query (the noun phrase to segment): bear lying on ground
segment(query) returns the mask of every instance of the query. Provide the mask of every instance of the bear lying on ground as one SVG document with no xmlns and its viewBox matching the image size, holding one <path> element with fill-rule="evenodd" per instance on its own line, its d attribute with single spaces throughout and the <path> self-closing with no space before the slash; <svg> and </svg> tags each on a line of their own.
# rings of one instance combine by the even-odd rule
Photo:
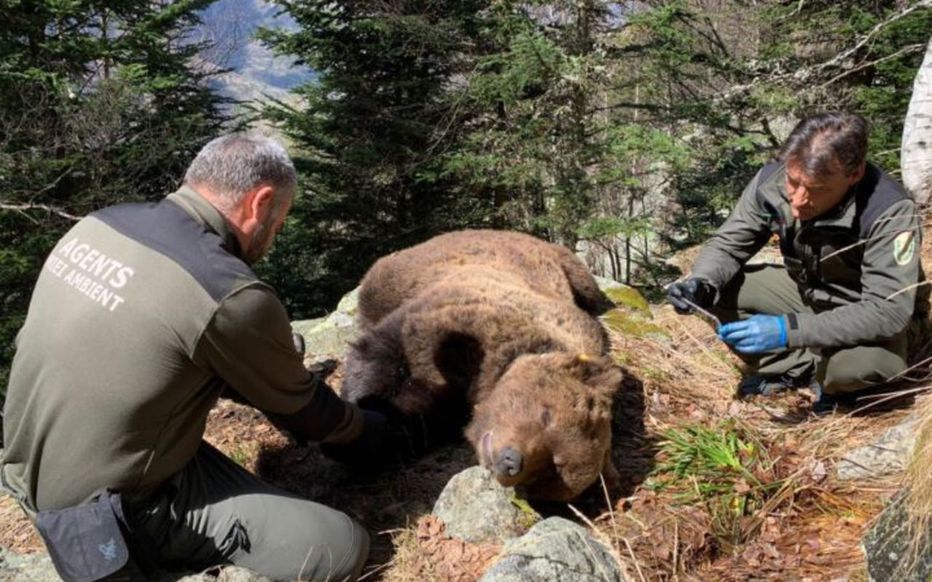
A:
<svg viewBox="0 0 932 582">
<path fill-rule="evenodd" d="M 360 336 L 348 353 L 342 389 L 343 397 L 362 406 L 423 420 L 432 431 L 454 428 L 458 431 L 469 420 L 465 433 L 480 460 L 504 486 L 522 485 L 530 497 L 549 500 L 570 500 L 599 479 L 600 471 L 609 483 L 618 480 L 611 458 L 611 402 L 622 380 L 621 370 L 608 359 L 606 334 L 594 316 L 612 306 L 583 265 L 568 249 L 519 233 L 484 230 L 451 232 L 379 260 L 362 279 L 359 300 Z"/>
</svg>

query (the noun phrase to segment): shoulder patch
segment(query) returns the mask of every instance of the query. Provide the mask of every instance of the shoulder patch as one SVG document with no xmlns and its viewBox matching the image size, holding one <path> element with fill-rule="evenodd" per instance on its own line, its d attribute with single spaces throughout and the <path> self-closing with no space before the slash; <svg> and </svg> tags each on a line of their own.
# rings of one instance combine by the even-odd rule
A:
<svg viewBox="0 0 932 582">
<path fill-rule="evenodd" d="M 902 266 L 910 263 L 915 254 L 916 244 L 916 239 L 914 231 L 905 231 L 896 236 L 894 240 L 893 251 L 894 258 L 897 264 Z"/>
</svg>

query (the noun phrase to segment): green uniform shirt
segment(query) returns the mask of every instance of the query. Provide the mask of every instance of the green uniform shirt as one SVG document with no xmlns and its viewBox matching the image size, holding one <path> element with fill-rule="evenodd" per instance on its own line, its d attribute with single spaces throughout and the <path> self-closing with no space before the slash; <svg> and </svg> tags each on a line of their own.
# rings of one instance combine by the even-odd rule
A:
<svg viewBox="0 0 932 582">
<path fill-rule="evenodd" d="M 113 488 L 131 496 L 144 496 L 181 469 L 193 457 L 202 439 L 208 412 L 226 386 L 300 436 L 339 442 L 356 438 L 362 422 L 358 409 L 339 400 L 326 386 L 315 381 L 294 349 L 287 313 L 271 288 L 259 280 L 242 258 L 236 237 L 222 215 L 195 191 L 184 187 L 157 204 L 129 204 L 104 209 L 79 221 L 57 244 L 46 261 L 35 288 L 24 327 L 18 334 L 4 414 L 5 457 L 0 472 L 3 482 L 30 510 L 56 509 L 82 503 L 101 488 Z"/>
<path fill-rule="evenodd" d="M 774 233 L 778 236 L 788 273 L 796 282 L 804 301 L 815 310 L 814 314 L 788 314 L 788 347 L 844 347 L 884 341 L 904 331 L 915 313 L 928 313 L 928 293 L 920 261 L 921 223 L 914 202 L 897 183 L 873 165 L 868 164 L 864 178 L 854 186 L 836 208 L 811 220 L 799 221 L 793 217 L 785 188 L 785 166 L 774 162 L 764 167 L 746 188 L 731 215 L 697 257 L 691 276 L 706 279 L 720 289 L 730 281 L 749 258 L 759 250 Z"/>
</svg>

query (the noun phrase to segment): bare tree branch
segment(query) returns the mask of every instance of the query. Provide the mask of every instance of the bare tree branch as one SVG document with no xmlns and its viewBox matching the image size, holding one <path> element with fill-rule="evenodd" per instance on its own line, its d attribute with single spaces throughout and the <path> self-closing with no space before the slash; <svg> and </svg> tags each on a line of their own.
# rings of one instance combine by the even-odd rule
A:
<svg viewBox="0 0 932 582">
<path fill-rule="evenodd" d="M 793 76 L 799 79 L 807 78 L 811 74 L 823 70 L 827 68 L 839 66 L 844 60 L 854 54 L 864 46 L 879 32 L 887 26 L 920 8 L 932 7 L 932 0 L 921 0 L 901 11 L 894 14 L 884 21 L 879 23 L 860 40 L 857 44 L 826 62 L 795 72 Z"/>
<path fill-rule="evenodd" d="M 13 204 L 2 201 L 0 201 L 0 210 L 14 211 L 24 213 L 33 210 L 42 210 L 72 221 L 79 221 L 82 217 L 73 215 L 55 207 L 43 204 L 36 203 L 26 204 Z"/>
</svg>

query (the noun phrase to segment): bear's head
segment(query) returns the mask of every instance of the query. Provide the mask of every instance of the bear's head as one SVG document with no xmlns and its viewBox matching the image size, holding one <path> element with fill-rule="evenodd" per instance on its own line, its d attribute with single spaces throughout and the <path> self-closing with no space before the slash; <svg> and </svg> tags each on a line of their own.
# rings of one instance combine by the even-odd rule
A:
<svg viewBox="0 0 932 582">
<path fill-rule="evenodd" d="M 607 357 L 553 353 L 524 355 L 515 360 L 488 395 L 476 404 L 466 435 L 475 450 L 481 464 L 491 470 L 503 486 L 522 486 L 530 497 L 547 500 L 570 500 L 597 480 L 606 462 L 610 462 L 612 398 L 622 382 L 622 372 Z"/>
</svg>

